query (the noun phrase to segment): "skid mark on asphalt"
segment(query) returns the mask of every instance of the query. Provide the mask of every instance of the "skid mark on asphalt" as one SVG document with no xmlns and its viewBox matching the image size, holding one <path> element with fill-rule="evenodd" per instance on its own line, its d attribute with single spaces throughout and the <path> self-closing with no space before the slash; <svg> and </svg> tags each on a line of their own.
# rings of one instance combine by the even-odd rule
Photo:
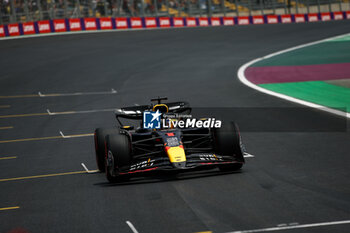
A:
<svg viewBox="0 0 350 233">
<path fill-rule="evenodd" d="M 62 173 L 48 174 L 39 175 L 29 176 L 22 177 L 8 178 L 0 179 L 0 182 L 14 181 L 23 180 L 33 179 L 42 178 L 53 177 L 69 175 L 82 174 L 88 173 L 88 172 L 84 170 L 85 171 L 80 171 L 66 172 Z M 97 170 L 89 170 L 92 172 L 99 171 Z"/>
<path fill-rule="evenodd" d="M 116 90 L 112 88 L 111 91 L 93 92 L 83 92 L 65 93 L 58 93 L 44 94 L 39 91 L 38 94 L 34 94 L 18 95 L 4 96 L 0 96 L 0 99 L 17 98 L 33 98 L 37 97 L 41 98 L 50 97 L 55 97 L 74 96 L 93 95 L 100 95 L 113 94 L 117 94 L 117 92 Z"/>
<path fill-rule="evenodd" d="M 11 210 L 18 209 L 21 207 L 17 206 L 13 206 L 15 207 L 8 207 L 0 208 L 0 211 Z"/>
</svg>

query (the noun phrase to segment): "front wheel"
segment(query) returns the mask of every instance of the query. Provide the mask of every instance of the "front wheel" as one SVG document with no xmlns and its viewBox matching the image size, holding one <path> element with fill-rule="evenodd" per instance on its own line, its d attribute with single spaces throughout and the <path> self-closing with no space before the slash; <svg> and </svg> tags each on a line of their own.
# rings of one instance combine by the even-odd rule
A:
<svg viewBox="0 0 350 233">
<path fill-rule="evenodd" d="M 108 181 L 113 183 L 127 180 L 130 177 L 127 175 L 120 175 L 120 170 L 124 169 L 130 166 L 131 154 L 131 144 L 129 139 L 127 135 L 121 134 L 114 134 L 106 136 L 106 162 L 105 166 L 106 174 Z"/>
<path fill-rule="evenodd" d="M 111 134 L 115 132 L 115 129 L 97 128 L 94 133 L 95 149 L 96 161 L 98 169 L 102 172 L 106 171 L 105 170 L 105 159 L 106 155 L 105 146 L 105 137 L 109 134 Z"/>
<path fill-rule="evenodd" d="M 228 156 L 232 156 L 236 163 L 230 164 L 220 165 L 219 168 L 222 171 L 235 171 L 241 169 L 243 165 L 244 161 L 242 145 L 243 145 L 241 139 L 238 126 L 233 122 L 222 122 L 221 128 L 217 128 L 213 129 L 212 133 L 214 150 L 218 155 Z"/>
</svg>

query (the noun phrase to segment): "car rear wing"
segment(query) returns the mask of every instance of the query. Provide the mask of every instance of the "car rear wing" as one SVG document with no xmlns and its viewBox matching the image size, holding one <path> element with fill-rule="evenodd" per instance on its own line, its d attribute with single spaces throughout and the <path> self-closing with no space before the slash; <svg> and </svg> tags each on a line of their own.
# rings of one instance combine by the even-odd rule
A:
<svg viewBox="0 0 350 233">
<path fill-rule="evenodd" d="M 142 122 L 143 116 L 143 112 L 146 111 L 152 111 L 153 105 L 143 105 L 139 106 L 133 106 L 116 109 L 115 114 L 118 122 L 122 127 L 123 125 L 120 120 L 120 118 L 135 120 L 141 120 Z M 190 114 L 192 109 L 191 108 L 188 102 L 171 102 L 169 103 L 165 103 L 168 107 L 168 113 L 179 113 Z"/>
</svg>

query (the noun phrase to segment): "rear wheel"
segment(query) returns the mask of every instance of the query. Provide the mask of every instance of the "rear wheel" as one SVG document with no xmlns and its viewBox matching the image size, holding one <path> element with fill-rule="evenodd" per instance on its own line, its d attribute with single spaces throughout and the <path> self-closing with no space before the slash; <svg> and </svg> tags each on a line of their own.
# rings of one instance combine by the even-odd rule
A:
<svg viewBox="0 0 350 233">
<path fill-rule="evenodd" d="M 118 182 L 127 180 L 129 177 L 128 175 L 124 175 L 120 176 L 119 172 L 124 168 L 124 169 L 130 166 L 131 154 L 131 146 L 129 138 L 123 134 L 112 134 L 107 136 L 106 137 L 106 162 L 105 166 L 106 174 L 108 181 L 113 182 Z"/>
<path fill-rule="evenodd" d="M 95 147 L 96 161 L 98 169 L 102 172 L 106 171 L 105 170 L 105 159 L 106 155 L 105 148 L 105 137 L 109 134 L 111 134 L 115 132 L 115 129 L 98 128 L 95 130 L 94 137 L 95 143 Z"/>
<path fill-rule="evenodd" d="M 233 122 L 222 122 L 221 128 L 217 128 L 213 129 L 214 149 L 215 153 L 226 156 L 233 156 L 233 158 L 237 163 L 221 165 L 218 167 L 222 171 L 232 171 L 239 170 L 243 166 L 244 160 L 242 147 L 242 143 L 240 135 L 238 126 Z"/>
</svg>

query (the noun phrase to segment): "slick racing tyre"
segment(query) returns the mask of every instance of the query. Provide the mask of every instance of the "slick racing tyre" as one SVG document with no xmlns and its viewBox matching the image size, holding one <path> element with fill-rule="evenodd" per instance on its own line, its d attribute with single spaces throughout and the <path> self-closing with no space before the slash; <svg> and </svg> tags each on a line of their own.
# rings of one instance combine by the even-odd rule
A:
<svg viewBox="0 0 350 233">
<path fill-rule="evenodd" d="M 232 171 L 239 170 L 242 166 L 244 162 L 243 152 L 241 139 L 238 126 L 233 122 L 224 122 L 223 120 L 221 128 L 216 128 L 212 130 L 213 136 L 213 144 L 215 153 L 226 156 L 231 155 L 236 163 L 218 166 L 221 171 Z"/>
<path fill-rule="evenodd" d="M 106 172 L 106 176 L 109 182 L 118 182 L 127 180 L 129 177 L 128 175 L 124 175 L 120 176 L 119 171 L 124 168 L 128 167 L 130 165 L 131 155 L 131 145 L 129 137 L 123 134 L 112 134 L 107 136 L 106 137 L 106 164 L 105 168 Z"/>
<path fill-rule="evenodd" d="M 105 170 L 105 159 L 106 155 L 105 150 L 105 137 L 109 134 L 111 134 L 115 132 L 117 130 L 113 129 L 97 128 L 95 131 L 94 135 L 95 147 L 96 160 L 98 169 L 102 172 L 106 171 Z"/>
</svg>

